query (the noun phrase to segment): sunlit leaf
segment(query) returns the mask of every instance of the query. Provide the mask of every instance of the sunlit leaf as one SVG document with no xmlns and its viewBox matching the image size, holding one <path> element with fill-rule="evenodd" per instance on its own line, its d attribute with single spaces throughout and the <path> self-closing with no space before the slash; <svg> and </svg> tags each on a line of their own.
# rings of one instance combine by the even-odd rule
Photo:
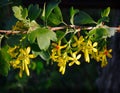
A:
<svg viewBox="0 0 120 93">
<path fill-rule="evenodd" d="M 27 8 L 23 8 L 22 6 L 13 6 L 12 9 L 14 13 L 14 15 L 17 19 L 21 20 L 25 20 L 26 19 L 28 15 L 28 11 Z"/>
<path fill-rule="evenodd" d="M 103 38 L 107 38 L 109 36 L 108 29 L 106 28 L 96 28 L 92 30 L 88 33 L 88 34 L 91 39 L 92 40 L 97 41 Z"/>
<path fill-rule="evenodd" d="M 27 8 L 24 8 L 22 12 L 21 12 L 23 20 L 24 19 L 26 19 L 28 15 L 28 11 Z"/>
<path fill-rule="evenodd" d="M 14 15 L 17 19 L 22 20 L 23 20 L 21 12 L 23 11 L 23 10 L 22 6 L 17 7 L 19 6 L 13 6 L 12 9 L 14 13 Z"/>
<path fill-rule="evenodd" d="M 107 8 L 101 12 L 101 17 L 108 17 L 108 16 L 110 12 L 110 7 Z"/>
<path fill-rule="evenodd" d="M 35 30 L 30 33 L 28 37 L 29 41 L 33 43 L 33 41 L 34 43 L 36 39 L 37 41 L 37 43 L 40 49 L 44 50 L 48 49 L 48 48 L 50 44 L 50 40 L 55 41 L 57 40 L 55 32 L 52 31 L 48 29 L 44 28 L 39 28 Z"/>
</svg>

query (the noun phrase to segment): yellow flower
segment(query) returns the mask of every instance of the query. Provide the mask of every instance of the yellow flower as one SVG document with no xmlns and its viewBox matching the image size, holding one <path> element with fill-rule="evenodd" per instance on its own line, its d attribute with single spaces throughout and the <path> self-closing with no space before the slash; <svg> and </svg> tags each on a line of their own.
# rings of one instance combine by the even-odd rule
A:
<svg viewBox="0 0 120 93">
<path fill-rule="evenodd" d="M 84 51 L 85 61 L 89 63 L 90 61 L 89 52 L 88 54 L 88 49 L 85 49 Z"/>
<path fill-rule="evenodd" d="M 20 46 L 16 46 L 12 47 L 9 47 L 8 52 L 12 58 L 15 58 L 17 56 L 19 52 L 18 53 L 19 47 Z"/>
<path fill-rule="evenodd" d="M 56 61 L 58 57 L 56 54 L 57 54 L 56 51 L 57 53 L 56 49 L 52 49 L 52 53 L 50 57 L 53 61 Z"/>
<path fill-rule="evenodd" d="M 108 64 L 107 57 L 112 58 L 112 55 L 110 54 L 112 51 L 112 49 L 109 50 L 105 49 L 103 49 L 105 50 L 99 53 L 99 54 L 101 57 L 100 61 L 102 61 L 101 66 L 102 67 L 104 67 Z"/>
<path fill-rule="evenodd" d="M 71 53 L 72 57 L 68 57 L 70 58 L 68 59 L 73 61 L 69 63 L 69 66 L 72 66 L 75 62 L 75 64 L 80 65 L 80 61 L 77 61 L 80 59 L 81 55 L 80 53 L 78 56 L 76 52 L 73 53 Z"/>
<path fill-rule="evenodd" d="M 60 68 L 59 67 L 59 72 L 63 73 L 62 74 L 62 76 L 65 72 L 67 60 L 66 60 L 61 57 L 59 57 L 58 60 L 58 65 Z"/>
<path fill-rule="evenodd" d="M 60 55 L 56 61 L 57 63 L 58 61 L 58 66 L 60 67 L 59 70 L 60 73 L 61 71 L 62 75 L 65 73 L 66 65 L 68 61 L 69 57 L 66 52 L 61 56 Z"/>
<path fill-rule="evenodd" d="M 87 46 L 88 46 L 90 52 L 93 52 L 91 51 L 96 52 L 97 52 L 97 48 L 95 48 L 98 44 L 99 43 L 95 42 L 92 44 L 91 40 L 88 40 Z"/>
<path fill-rule="evenodd" d="M 14 69 L 19 68 L 20 69 L 19 76 L 22 77 L 22 72 L 25 71 L 28 77 L 30 75 L 29 71 L 28 66 L 30 63 L 30 58 L 35 58 L 35 55 L 31 54 L 29 54 L 30 52 L 30 47 L 27 47 L 27 49 L 21 49 L 19 50 L 19 54 L 16 60 L 10 62 Z"/>
<path fill-rule="evenodd" d="M 99 43 L 95 42 L 92 44 L 91 40 L 89 40 L 86 42 L 87 43 L 83 45 L 86 46 L 82 48 L 84 49 L 82 50 L 84 54 L 85 60 L 85 61 L 89 63 L 90 61 L 90 55 L 89 57 L 90 53 L 92 56 L 93 52 L 97 52 L 98 51 L 97 48 L 95 48 L 98 44 Z"/>
<path fill-rule="evenodd" d="M 68 46 L 66 45 L 61 45 L 61 41 L 58 41 L 58 44 L 54 43 L 51 44 L 56 48 L 52 48 L 55 49 L 57 52 L 58 56 L 62 55 L 61 54 L 61 49 L 66 48 Z"/>
<path fill-rule="evenodd" d="M 77 47 L 75 46 L 80 47 L 81 45 L 84 41 L 84 40 L 83 36 L 80 36 L 78 40 L 77 36 L 74 36 L 75 43 L 72 44 L 73 47 Z"/>
</svg>

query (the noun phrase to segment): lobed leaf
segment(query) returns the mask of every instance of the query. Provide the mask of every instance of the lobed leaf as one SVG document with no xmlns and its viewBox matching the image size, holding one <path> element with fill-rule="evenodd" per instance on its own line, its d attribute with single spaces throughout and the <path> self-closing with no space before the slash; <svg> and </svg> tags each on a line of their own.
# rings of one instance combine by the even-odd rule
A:
<svg viewBox="0 0 120 93">
<path fill-rule="evenodd" d="M 32 43 L 36 42 L 34 41 L 37 40 L 37 43 L 40 49 L 43 50 L 47 50 L 50 44 L 51 39 L 52 41 L 56 41 L 57 39 L 55 32 L 52 31 L 46 28 L 39 28 L 41 27 L 38 28 L 30 33 L 28 36 L 28 40 Z"/>
</svg>

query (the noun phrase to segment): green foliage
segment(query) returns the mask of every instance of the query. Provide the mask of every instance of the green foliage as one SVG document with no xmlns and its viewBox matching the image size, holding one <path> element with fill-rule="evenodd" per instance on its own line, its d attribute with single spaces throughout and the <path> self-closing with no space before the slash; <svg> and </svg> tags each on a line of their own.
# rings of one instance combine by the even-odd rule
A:
<svg viewBox="0 0 120 93">
<path fill-rule="evenodd" d="M 28 38 L 31 43 L 35 43 L 36 38 L 37 39 L 37 43 L 40 49 L 43 50 L 47 50 L 50 44 L 51 39 L 52 41 L 56 41 L 57 40 L 56 35 L 54 32 L 48 29 L 44 28 L 37 28 L 37 29 L 33 31 L 29 34 Z"/>
<path fill-rule="evenodd" d="M 10 56 L 7 52 L 8 47 L 6 46 L 0 49 L 0 74 L 5 75 L 3 76 L 7 76 L 10 69 L 9 60 L 10 62 Z"/>
<path fill-rule="evenodd" d="M 42 14 L 42 18 L 44 22 L 47 22 L 48 18 L 53 10 L 53 9 L 57 7 L 60 2 L 60 0 L 55 0 L 51 1 L 51 2 L 47 4 L 47 7 L 45 2 Z"/>
<path fill-rule="evenodd" d="M 62 12 L 59 6 L 61 0 L 51 0 L 51 2 L 44 4 L 43 8 L 39 8 L 39 4 L 30 4 L 27 8 L 22 6 L 13 6 L 12 9 L 15 17 L 17 21 L 15 25 L 12 27 L 12 31 L 6 34 L 0 33 L 0 75 L 7 76 L 8 80 L 6 88 L 0 87 L 1 91 L 3 88 L 6 92 L 16 89 L 15 92 L 23 92 L 23 90 L 27 90 L 34 93 L 39 91 L 42 93 L 46 93 L 50 88 L 55 89 L 59 88 L 60 89 L 73 88 L 78 88 L 81 90 L 85 88 L 87 92 L 95 87 L 94 83 L 97 76 L 97 72 L 96 65 L 101 65 L 101 67 L 105 67 L 107 64 L 107 59 L 112 58 L 111 53 L 112 49 L 108 49 L 108 43 L 107 39 L 114 35 L 116 31 L 114 27 L 112 28 L 106 25 L 106 22 L 109 22 L 110 7 L 104 9 L 101 13 L 101 18 L 95 20 L 87 13 L 81 10 L 71 7 L 69 11 Z M 18 76 L 23 72 L 22 78 Z M 58 71 L 62 73 L 62 76 Z M 69 92 L 75 92 L 74 90 Z M 64 88 L 63 85 L 67 86 Z M 65 17 L 64 14 L 62 14 L 65 13 Z M 12 1 L 14 0 L 9 0 Z M 31 77 L 26 77 L 29 76 Z M 79 88 L 78 86 L 79 83 Z"/>
<path fill-rule="evenodd" d="M 110 11 L 110 7 L 109 7 L 105 9 L 101 12 L 101 17 L 103 17 L 99 19 L 98 22 L 98 23 L 105 22 L 109 22 L 109 17 Z"/>
<path fill-rule="evenodd" d="M 35 20 L 38 18 L 41 12 L 41 8 L 40 10 L 39 5 L 35 4 L 37 5 L 30 4 L 32 5 L 29 5 L 28 10 L 28 18 L 30 18 L 30 21 Z"/>
<path fill-rule="evenodd" d="M 93 41 L 98 41 L 104 38 L 106 39 L 108 37 L 109 33 L 107 28 L 103 27 L 99 28 L 91 29 L 93 30 L 89 31 L 89 34 L 88 34 Z"/>
<path fill-rule="evenodd" d="M 51 13 L 48 18 L 48 24 L 52 25 L 53 24 L 55 26 L 61 24 L 63 21 L 63 19 L 61 11 L 59 7 L 57 6 L 56 6 Z"/>
<path fill-rule="evenodd" d="M 101 12 L 101 17 L 108 17 L 110 13 L 110 7 L 108 7 Z"/>
<path fill-rule="evenodd" d="M 91 18 L 93 17 L 91 17 L 86 13 L 82 11 L 79 11 L 79 13 L 75 15 L 74 19 L 74 23 L 77 25 L 88 24 L 96 24 L 96 22 Z"/>
<path fill-rule="evenodd" d="M 74 18 L 75 14 L 76 14 L 80 11 L 77 9 L 73 9 L 75 8 L 71 7 L 70 12 L 70 22 L 73 26 L 74 22 Z"/>
<path fill-rule="evenodd" d="M 22 6 L 17 7 L 19 6 L 14 6 L 12 9 L 14 13 L 14 15 L 17 19 L 22 20 L 20 21 L 26 20 L 26 19 L 28 15 L 28 13 L 27 8 L 23 8 Z"/>
</svg>

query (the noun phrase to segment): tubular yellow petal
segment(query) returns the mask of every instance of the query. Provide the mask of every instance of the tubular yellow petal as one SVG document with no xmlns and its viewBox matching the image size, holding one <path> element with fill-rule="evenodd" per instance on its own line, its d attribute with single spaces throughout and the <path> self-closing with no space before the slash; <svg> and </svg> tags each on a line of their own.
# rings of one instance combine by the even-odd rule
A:
<svg viewBox="0 0 120 93">
<path fill-rule="evenodd" d="M 71 62 L 70 61 L 69 66 L 71 66 L 75 63 L 73 62 Z"/>
<path fill-rule="evenodd" d="M 80 53 L 77 57 L 77 59 L 80 59 L 81 55 Z"/>
<path fill-rule="evenodd" d="M 96 41 L 93 45 L 93 47 L 96 47 L 98 44 Z"/>
<path fill-rule="evenodd" d="M 25 64 L 25 71 L 28 77 L 30 75 L 29 71 L 28 66 L 29 65 Z"/>
<path fill-rule="evenodd" d="M 33 54 L 30 54 L 29 57 L 30 58 L 34 58 L 37 57 Z"/>
<path fill-rule="evenodd" d="M 22 70 L 26 69 L 24 67 L 25 65 L 23 61 L 22 62 Z"/>
<path fill-rule="evenodd" d="M 19 77 L 22 77 L 22 72 L 23 72 L 20 68 Z"/>
<path fill-rule="evenodd" d="M 92 51 L 97 52 L 97 49 L 95 48 L 92 49 L 94 50 Z"/>
<path fill-rule="evenodd" d="M 27 51 L 26 49 L 27 54 L 29 54 L 31 49 L 30 47 L 27 47 Z"/>
<path fill-rule="evenodd" d="M 78 65 L 80 65 L 80 62 L 78 61 L 74 62 Z"/>
<path fill-rule="evenodd" d="M 85 52 L 85 58 L 86 62 L 88 62 L 89 64 L 90 60 L 88 52 L 88 49 L 86 49 Z"/>
</svg>

